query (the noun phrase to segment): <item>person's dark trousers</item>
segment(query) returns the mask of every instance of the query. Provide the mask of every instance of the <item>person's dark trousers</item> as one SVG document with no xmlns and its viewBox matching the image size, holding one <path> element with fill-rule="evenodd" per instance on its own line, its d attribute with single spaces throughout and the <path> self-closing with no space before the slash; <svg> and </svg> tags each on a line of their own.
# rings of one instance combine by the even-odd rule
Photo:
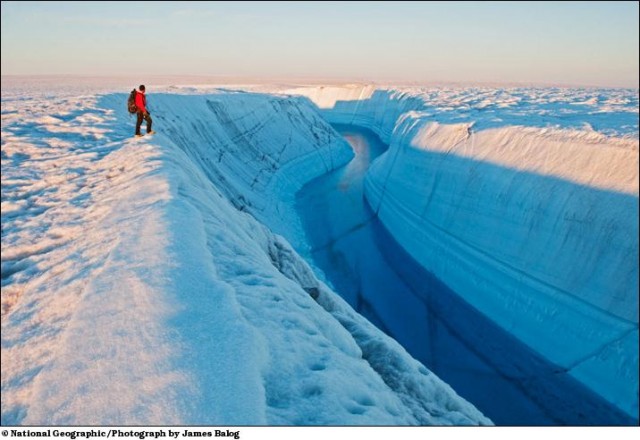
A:
<svg viewBox="0 0 640 440">
<path fill-rule="evenodd" d="M 146 115 L 141 112 L 137 112 L 137 117 L 136 130 L 135 134 L 138 135 L 142 133 L 140 131 L 143 119 L 146 120 L 146 129 L 147 133 L 151 132 L 152 128 L 152 120 L 149 114 L 147 113 Z"/>
</svg>

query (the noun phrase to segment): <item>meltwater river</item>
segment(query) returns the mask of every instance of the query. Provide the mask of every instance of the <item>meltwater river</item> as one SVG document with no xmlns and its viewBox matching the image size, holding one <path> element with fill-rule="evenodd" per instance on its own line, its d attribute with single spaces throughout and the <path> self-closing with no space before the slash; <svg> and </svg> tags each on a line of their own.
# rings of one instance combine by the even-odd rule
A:
<svg viewBox="0 0 640 440">
<path fill-rule="evenodd" d="M 565 375 L 468 305 L 442 283 L 416 264 L 395 242 L 369 208 L 363 197 L 363 182 L 370 164 L 388 148 L 374 133 L 358 127 L 334 125 L 335 129 L 344 136 L 355 152 L 355 157 L 349 164 L 310 182 L 297 194 L 296 207 L 305 229 L 314 265 L 323 272 L 325 280 L 360 313 L 404 346 L 406 350 L 423 363 L 499 425 L 548 425 L 623 424 L 627 421 L 609 405 Z"/>
</svg>

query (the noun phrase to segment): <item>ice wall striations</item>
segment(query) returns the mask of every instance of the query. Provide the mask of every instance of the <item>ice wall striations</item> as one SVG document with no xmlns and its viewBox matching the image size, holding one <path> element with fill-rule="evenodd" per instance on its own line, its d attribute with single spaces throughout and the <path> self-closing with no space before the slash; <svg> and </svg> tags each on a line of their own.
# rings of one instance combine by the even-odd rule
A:
<svg viewBox="0 0 640 440">
<path fill-rule="evenodd" d="M 352 124 L 368 128 L 375 132 L 385 143 L 389 143 L 397 120 L 405 112 L 424 107 L 425 103 L 424 97 L 411 91 L 404 92 L 392 89 L 387 90 L 369 86 L 352 85 L 354 86 L 327 86 L 315 88 L 300 88 L 284 90 L 283 93 L 305 96 L 318 106 L 322 115 L 331 123 Z"/>
<path fill-rule="evenodd" d="M 300 187 L 310 180 L 348 162 L 353 154 L 347 143 L 331 129 L 305 99 L 285 99 L 264 94 L 232 93 L 221 93 L 204 96 L 157 95 L 152 98 L 165 132 L 176 146 L 187 154 L 210 178 L 237 208 L 255 213 L 266 211 L 265 216 L 272 218 L 269 214 L 288 207 L 279 202 L 290 199 Z M 278 232 L 282 232 L 280 225 L 271 225 Z"/>
<path fill-rule="evenodd" d="M 154 97 L 158 108 L 172 110 L 159 115 L 165 132 L 173 145 L 186 153 L 197 172 L 204 175 L 238 210 L 249 212 L 273 231 L 295 239 L 303 236 L 297 215 L 292 211 L 294 194 L 307 182 L 347 163 L 354 156 L 351 148 L 322 118 L 308 100 L 300 98 L 283 98 L 266 94 L 220 93 L 206 96 L 180 96 L 170 95 Z M 343 301 L 316 279 L 309 268 L 283 238 L 269 234 L 269 238 L 256 240 L 261 247 L 268 247 L 269 260 L 286 279 L 292 281 L 294 287 L 313 297 L 320 306 L 318 310 L 304 311 L 312 316 L 318 313 L 329 323 L 329 332 L 347 332 L 348 337 L 329 350 L 355 349 L 374 369 L 370 371 L 390 387 L 389 399 L 399 399 L 405 413 L 391 423 L 407 424 L 486 424 L 491 422 L 413 359 L 397 344 L 350 309 Z M 264 323 L 257 325 L 272 359 L 282 359 L 270 363 L 265 376 L 279 376 L 304 359 L 305 343 L 297 342 L 301 352 L 299 358 L 281 353 L 283 346 L 278 340 L 291 338 L 296 329 L 292 322 L 305 322 L 308 317 L 296 317 L 296 312 L 280 311 L 271 315 L 260 307 L 259 300 L 256 307 L 245 307 L 247 316 L 256 315 L 250 321 Z M 277 401 L 290 391 L 280 380 L 265 380 L 269 400 L 275 400 L 270 417 L 276 423 L 301 423 L 298 409 L 282 410 Z M 317 423 L 343 423 L 335 410 L 318 411 Z M 248 294 L 256 288 L 234 278 L 236 274 L 231 270 L 219 269 L 222 275 L 228 272 L 229 282 Z M 331 398 L 329 389 L 314 387 L 307 397 L 313 400 L 316 394 L 321 395 L 317 404 Z M 396 359 L 393 369 L 382 365 L 390 358 Z M 452 408 L 441 415 L 440 405 L 445 403 Z M 275 336 L 271 333 L 283 331 L 279 326 L 284 322 L 284 335 Z M 348 423 L 354 423 L 348 417 L 343 418 Z M 351 375 L 345 368 L 344 377 Z"/>
<path fill-rule="evenodd" d="M 579 92 L 556 91 L 552 100 L 545 91 L 525 90 L 492 92 L 493 103 L 470 99 L 481 92 L 449 94 L 445 91 L 393 91 L 354 86 L 289 90 L 306 96 L 316 102 L 330 121 L 352 123 L 371 128 L 390 144 L 389 150 L 372 165 L 365 183 L 365 197 L 393 238 L 416 260 L 476 308 L 566 372 L 633 417 L 638 413 L 638 161 L 637 106 L 611 109 L 609 104 L 624 102 L 629 91 L 610 92 L 616 99 L 600 96 L 600 105 L 583 102 Z M 562 118 L 545 120 L 541 107 L 557 110 Z M 614 112 L 624 122 L 617 124 L 607 116 Z"/>
</svg>

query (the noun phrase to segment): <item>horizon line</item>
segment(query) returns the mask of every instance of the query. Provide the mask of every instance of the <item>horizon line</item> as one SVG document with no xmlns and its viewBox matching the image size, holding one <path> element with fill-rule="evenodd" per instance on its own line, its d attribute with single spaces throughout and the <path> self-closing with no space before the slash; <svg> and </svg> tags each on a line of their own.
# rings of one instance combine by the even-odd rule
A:
<svg viewBox="0 0 640 440">
<path fill-rule="evenodd" d="M 339 78 L 331 77 L 326 78 L 302 76 L 280 77 L 276 76 L 264 78 L 245 75 L 211 74 L 106 74 L 72 73 L 61 73 L 45 74 L 39 73 L 17 74 L 0 74 L 1 78 L 67 78 L 71 77 L 80 78 L 98 78 L 129 79 L 143 77 L 153 79 L 174 79 L 179 78 L 217 80 L 221 85 L 238 84 L 256 84 L 265 85 L 281 83 L 294 83 L 314 85 L 324 84 L 329 85 L 341 85 L 350 84 L 387 86 L 394 85 L 402 87 L 425 87 L 436 86 L 469 87 L 477 86 L 482 87 L 540 88 L 575 88 L 598 89 L 620 89 L 639 90 L 640 86 L 623 86 L 580 84 L 561 82 L 515 81 L 473 81 L 427 80 L 423 81 L 415 80 L 372 79 L 352 77 Z"/>
</svg>

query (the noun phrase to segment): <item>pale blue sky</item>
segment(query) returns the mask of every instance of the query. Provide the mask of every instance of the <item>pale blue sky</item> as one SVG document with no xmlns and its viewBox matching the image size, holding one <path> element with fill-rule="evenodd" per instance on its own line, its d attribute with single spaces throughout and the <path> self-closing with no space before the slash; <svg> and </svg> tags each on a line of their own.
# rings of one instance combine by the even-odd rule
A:
<svg viewBox="0 0 640 440">
<path fill-rule="evenodd" d="M 212 75 L 237 78 L 361 80 L 411 82 L 508 82 L 638 87 L 639 63 L 638 2 L 555 2 L 551 3 L 451 2 L 361 2 L 347 3 L 285 2 L 6 2 L 2 1 L 2 74 L 181 75 Z"/>
</svg>

